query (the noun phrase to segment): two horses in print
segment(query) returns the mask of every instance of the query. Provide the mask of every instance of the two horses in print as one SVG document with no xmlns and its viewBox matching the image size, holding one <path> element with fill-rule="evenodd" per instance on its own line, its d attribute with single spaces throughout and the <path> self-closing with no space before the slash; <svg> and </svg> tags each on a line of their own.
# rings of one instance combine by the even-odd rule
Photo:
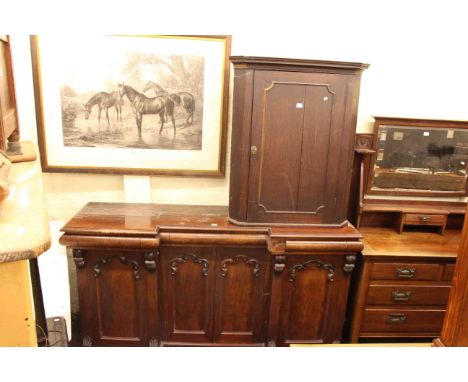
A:
<svg viewBox="0 0 468 382">
<path fill-rule="evenodd" d="M 143 116 L 147 114 L 159 114 L 161 125 L 159 131 L 160 135 L 168 118 L 171 120 L 174 132 L 174 139 L 176 134 L 174 111 L 175 106 L 182 106 L 187 114 L 185 126 L 193 124 L 193 117 L 195 110 L 195 101 L 193 95 L 187 92 L 172 93 L 171 94 L 154 82 L 148 81 L 143 91 L 143 93 L 152 89 L 155 93 L 156 97 L 148 97 L 144 94 L 137 91 L 128 85 L 118 83 L 118 90 L 110 93 L 100 92 L 91 97 L 88 102 L 84 105 L 85 111 L 85 118 L 88 119 L 92 108 L 95 104 L 98 108 L 98 120 L 100 129 L 100 119 L 102 111 L 105 109 L 109 129 L 110 125 L 108 113 L 109 108 L 115 107 L 118 122 L 122 120 L 122 114 L 123 96 L 127 97 L 134 109 L 139 138 L 141 141 L 142 135 L 142 124 Z"/>
</svg>

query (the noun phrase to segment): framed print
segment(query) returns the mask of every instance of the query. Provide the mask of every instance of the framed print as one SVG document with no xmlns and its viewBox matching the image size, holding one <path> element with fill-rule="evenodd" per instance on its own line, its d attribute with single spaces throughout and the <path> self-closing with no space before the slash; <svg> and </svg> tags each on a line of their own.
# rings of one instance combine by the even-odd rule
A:
<svg viewBox="0 0 468 382">
<path fill-rule="evenodd" d="M 43 172 L 83 172 L 157 175 L 224 176 L 229 87 L 229 61 L 231 36 L 146 36 L 89 36 L 81 37 L 59 36 L 31 36 L 31 45 L 38 136 Z"/>
</svg>

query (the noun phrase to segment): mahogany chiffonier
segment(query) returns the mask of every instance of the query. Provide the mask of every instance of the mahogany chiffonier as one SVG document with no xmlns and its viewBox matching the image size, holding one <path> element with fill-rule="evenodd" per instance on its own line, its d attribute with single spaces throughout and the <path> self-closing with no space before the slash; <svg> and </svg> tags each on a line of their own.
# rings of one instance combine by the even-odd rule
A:
<svg viewBox="0 0 468 382">
<path fill-rule="evenodd" d="M 163 206 L 143 204 L 88 203 L 64 228 L 60 242 L 71 249 L 77 270 L 81 320 L 84 345 L 109 346 L 151 346 L 204 345 L 283 346 L 295 343 L 325 343 L 340 342 L 351 274 L 357 253 L 362 249 L 361 234 L 350 225 L 342 227 L 240 227 L 227 222 L 226 207 L 188 206 Z"/>
<path fill-rule="evenodd" d="M 284 346 L 296 343 L 331 343 L 341 341 L 351 274 L 357 254 L 362 250 L 362 236 L 347 220 L 359 88 L 361 73 L 369 65 L 357 63 L 249 57 L 231 57 L 235 69 L 234 88 L 229 211 L 204 207 L 110 204 L 89 204 L 64 227 L 61 243 L 71 248 L 77 266 L 84 345 L 229 345 Z"/>
<path fill-rule="evenodd" d="M 431 232 L 406 232 L 398 233 L 391 227 L 386 228 L 376 227 L 361 227 L 360 231 L 364 237 L 364 249 L 358 261 L 359 269 L 355 276 L 358 280 L 352 306 L 352 321 L 350 341 L 354 343 L 363 338 L 385 338 L 436 337 L 440 335 L 451 285 L 461 234 L 460 230 L 448 230 L 442 235 Z"/>
</svg>

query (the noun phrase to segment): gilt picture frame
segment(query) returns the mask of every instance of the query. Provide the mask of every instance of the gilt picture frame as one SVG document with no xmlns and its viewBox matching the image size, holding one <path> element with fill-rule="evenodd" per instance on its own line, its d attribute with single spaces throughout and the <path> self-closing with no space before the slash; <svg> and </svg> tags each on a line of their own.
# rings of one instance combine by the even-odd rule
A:
<svg viewBox="0 0 468 382">
<path fill-rule="evenodd" d="M 58 36 L 30 36 L 38 138 L 43 172 L 119 173 L 124 174 L 222 177 L 225 173 L 231 36 L 181 36 L 133 35 L 129 36 L 91 36 L 80 37 Z"/>
</svg>

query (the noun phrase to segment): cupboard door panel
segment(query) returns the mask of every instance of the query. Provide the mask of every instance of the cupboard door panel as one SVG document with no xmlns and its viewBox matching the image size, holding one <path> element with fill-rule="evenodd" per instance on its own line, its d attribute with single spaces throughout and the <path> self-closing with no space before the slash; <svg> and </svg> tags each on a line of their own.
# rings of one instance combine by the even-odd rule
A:
<svg viewBox="0 0 468 382">
<path fill-rule="evenodd" d="M 286 267 L 283 273 L 283 285 L 280 314 L 278 345 L 285 345 L 293 343 L 327 343 L 340 341 L 349 282 L 349 277 L 344 274 L 342 269 L 344 262 L 340 257 L 320 256 L 288 256 L 286 262 Z"/>
<path fill-rule="evenodd" d="M 163 343 L 167 342 L 188 343 L 208 343 L 212 341 L 212 313 L 214 270 L 214 257 L 212 248 L 167 247 L 161 249 L 162 308 L 162 316 L 163 330 L 162 339 Z"/>
<path fill-rule="evenodd" d="M 267 72 L 256 73 L 255 77 L 252 125 L 252 145 L 258 150 L 251 155 L 248 209 L 248 220 L 262 222 L 278 222 L 321 223 L 334 213 L 333 206 L 336 202 L 336 175 L 340 170 L 339 155 L 334 155 L 329 152 L 330 147 L 340 147 L 343 130 L 343 117 L 345 113 L 347 78 L 324 73 Z"/>
<path fill-rule="evenodd" d="M 266 339 L 265 327 L 268 304 L 269 272 L 268 256 L 265 250 L 234 248 L 223 248 L 218 250 L 216 276 L 216 288 L 214 338 L 215 343 L 258 344 L 264 344 Z"/>
<path fill-rule="evenodd" d="M 156 275 L 146 271 L 142 265 L 144 253 L 120 251 L 87 251 L 85 264 L 78 269 L 78 279 L 84 341 L 86 345 L 109 346 L 144 346 L 148 345 L 150 335 L 155 336 L 155 328 L 148 328 L 147 317 L 149 311 L 156 311 L 156 296 L 149 296 L 148 291 L 155 291 L 156 281 Z"/>
</svg>

